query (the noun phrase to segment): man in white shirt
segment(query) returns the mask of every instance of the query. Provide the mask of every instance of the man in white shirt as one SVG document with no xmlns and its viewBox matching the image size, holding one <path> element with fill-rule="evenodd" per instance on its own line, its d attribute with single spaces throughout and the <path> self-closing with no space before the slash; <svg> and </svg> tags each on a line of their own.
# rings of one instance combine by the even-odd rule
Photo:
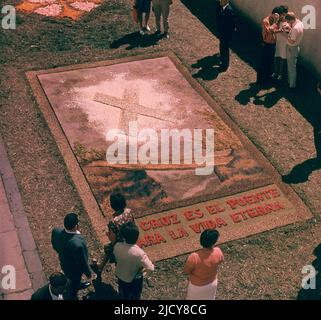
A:
<svg viewBox="0 0 321 320">
<path fill-rule="evenodd" d="M 116 262 L 116 275 L 118 279 L 119 293 L 121 298 L 127 300 L 139 300 L 141 296 L 143 285 L 143 272 L 154 271 L 154 265 L 149 259 L 146 253 L 136 244 L 139 237 L 139 228 L 133 223 L 130 222 L 123 225 L 120 231 L 125 241 L 116 243 L 114 250 L 114 254 Z"/>
<path fill-rule="evenodd" d="M 289 32 L 287 44 L 287 57 L 288 73 L 288 77 L 289 87 L 293 89 L 296 87 L 297 73 L 297 60 L 300 50 L 299 46 L 302 40 L 304 32 L 304 26 L 302 22 L 297 18 L 293 12 L 289 12 L 285 18 L 291 27 L 291 31 Z"/>
</svg>

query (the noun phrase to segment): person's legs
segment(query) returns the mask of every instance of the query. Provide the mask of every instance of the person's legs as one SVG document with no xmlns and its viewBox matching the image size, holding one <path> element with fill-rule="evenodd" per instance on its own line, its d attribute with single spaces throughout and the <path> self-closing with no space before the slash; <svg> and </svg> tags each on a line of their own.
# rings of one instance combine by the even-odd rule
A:
<svg viewBox="0 0 321 320">
<path fill-rule="evenodd" d="M 280 58 L 280 71 L 279 75 L 283 80 L 285 73 L 286 59 Z"/>
<path fill-rule="evenodd" d="M 220 39 L 220 52 L 221 66 L 220 68 L 224 71 L 228 69 L 229 65 L 229 54 L 230 56 L 229 47 L 229 41 L 225 39 Z"/>
<path fill-rule="evenodd" d="M 161 0 L 161 9 L 163 21 L 164 34 L 168 33 L 169 29 L 169 25 L 168 21 L 170 9 L 170 5 L 168 0 Z"/>
<path fill-rule="evenodd" d="M 160 25 L 161 13 L 160 0 L 153 0 L 153 9 L 155 16 L 156 30 L 159 31 L 160 31 L 161 26 Z"/>
<path fill-rule="evenodd" d="M 137 12 L 137 18 L 138 22 L 137 20 L 138 28 L 138 29 L 140 33 L 143 29 L 143 21 L 142 12 L 138 11 Z"/>
<path fill-rule="evenodd" d="M 142 26 L 144 31 L 148 31 L 148 22 L 151 6 L 151 2 L 148 0 L 143 0 L 142 6 L 143 4 L 142 13 Z"/>
<path fill-rule="evenodd" d="M 118 288 L 120 299 L 129 300 L 131 294 L 129 284 L 119 279 L 118 280 Z"/>
<path fill-rule="evenodd" d="M 70 282 L 70 299 L 73 300 L 77 300 L 77 294 L 79 290 L 81 283 L 81 275 L 73 275 L 66 278 L 68 278 Z"/>
<path fill-rule="evenodd" d="M 257 81 L 258 83 L 262 83 L 266 81 L 266 66 L 267 48 L 267 44 L 263 43 L 262 42 L 261 52 L 261 56 L 258 68 L 257 75 Z"/>
<path fill-rule="evenodd" d="M 270 80 L 273 72 L 274 61 L 275 51 L 275 45 L 271 44 L 268 44 L 267 47 L 267 52 L 266 50 L 267 55 L 266 60 L 266 79 L 269 80 Z"/>
<path fill-rule="evenodd" d="M 261 59 L 257 74 L 257 82 L 261 83 L 265 83 L 272 79 L 271 78 L 273 71 L 273 67 L 275 52 L 275 44 L 262 43 L 262 52 Z"/>
<path fill-rule="evenodd" d="M 140 300 L 143 287 L 143 277 L 142 277 L 132 281 L 131 283 L 127 283 L 119 279 L 118 280 L 118 288 L 119 294 L 121 299 L 128 300 Z"/>
<path fill-rule="evenodd" d="M 299 48 L 296 46 L 287 46 L 287 55 L 288 75 L 289 88 L 294 88 L 296 87 L 297 73 L 296 67 L 297 65 L 297 60 L 299 52 Z"/>
<path fill-rule="evenodd" d="M 142 29 L 145 30 L 146 28 L 147 23 L 146 20 L 146 12 L 142 12 Z"/>
<path fill-rule="evenodd" d="M 139 32 L 141 33 L 143 28 L 143 19 L 142 15 L 143 9 L 142 11 L 143 7 L 143 0 L 136 0 L 135 4 L 137 12 L 137 23 Z"/>
<path fill-rule="evenodd" d="M 148 24 L 150 16 L 150 11 L 146 13 L 146 27 L 147 31 L 150 31 L 150 28 Z"/>
<path fill-rule="evenodd" d="M 132 300 L 139 300 L 141 299 L 141 295 L 143 288 L 143 277 L 141 277 L 139 278 L 134 280 L 131 285 L 132 291 Z"/>
<path fill-rule="evenodd" d="M 279 57 L 275 57 L 274 60 L 274 72 L 272 76 L 273 77 L 277 78 L 281 73 L 280 72 L 280 64 L 281 58 Z"/>
</svg>

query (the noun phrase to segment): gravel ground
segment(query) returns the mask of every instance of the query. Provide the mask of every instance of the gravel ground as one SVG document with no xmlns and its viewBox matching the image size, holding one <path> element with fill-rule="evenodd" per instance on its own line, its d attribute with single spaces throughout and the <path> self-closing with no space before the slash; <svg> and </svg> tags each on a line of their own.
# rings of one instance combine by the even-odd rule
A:
<svg viewBox="0 0 321 320">
<path fill-rule="evenodd" d="M 299 90 L 292 94 L 282 86 L 268 88 L 260 91 L 248 84 L 255 82 L 255 67 L 258 61 L 259 39 L 258 32 L 239 18 L 239 29 L 234 42 L 230 70 L 223 74 L 217 74 L 211 64 L 215 59 L 212 55 L 218 52 L 218 41 L 215 35 L 214 13 L 208 8 L 210 1 L 184 0 L 174 2 L 170 19 L 171 39 L 157 41 L 152 37 L 141 44 L 133 32 L 137 31 L 130 17 L 130 0 L 109 0 L 96 10 L 86 15 L 80 21 L 57 20 L 36 15 L 18 14 L 17 30 L 0 31 L 0 130 L 6 145 L 11 163 L 14 169 L 24 204 L 47 276 L 58 267 L 57 257 L 51 248 L 49 235 L 52 227 L 61 224 L 66 211 L 74 210 L 80 213 L 82 231 L 88 240 L 92 255 L 97 256 L 100 251 L 80 200 L 56 144 L 36 103 L 25 76 L 26 71 L 97 61 L 164 50 L 173 50 L 195 77 L 283 176 L 299 165 L 292 186 L 314 214 L 314 218 L 309 221 L 302 222 L 222 245 L 225 261 L 220 272 L 218 299 L 296 299 L 300 290 L 303 266 L 313 262 L 318 267 L 319 250 L 315 250 L 321 241 L 321 203 L 320 190 L 321 170 L 313 170 L 308 160 L 316 156 L 313 141 L 313 124 L 318 121 L 320 101 L 315 92 L 315 79 L 304 70 L 300 70 Z M 179 299 L 185 296 L 187 281 L 182 270 L 186 255 L 157 263 L 157 270 L 145 287 L 143 299 Z M 301 298 L 318 298 L 321 288 L 318 277 L 319 290 L 299 294 Z M 113 273 L 109 271 L 103 276 L 106 282 L 115 285 Z M 4 3 L 18 3 L 18 1 L 4 1 Z M 154 18 L 150 25 L 154 27 Z"/>
</svg>

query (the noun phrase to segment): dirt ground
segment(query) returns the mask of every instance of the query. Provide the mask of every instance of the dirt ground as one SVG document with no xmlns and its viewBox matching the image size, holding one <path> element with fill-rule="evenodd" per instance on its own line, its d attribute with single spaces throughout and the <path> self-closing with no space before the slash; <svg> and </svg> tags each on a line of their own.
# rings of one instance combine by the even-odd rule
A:
<svg viewBox="0 0 321 320">
<path fill-rule="evenodd" d="M 53 226 L 60 225 L 66 212 L 74 210 L 80 213 L 82 231 L 88 241 L 93 256 L 98 256 L 100 250 L 76 190 L 70 178 L 62 157 L 33 96 L 25 75 L 25 71 L 104 60 L 165 50 L 172 50 L 215 100 L 238 125 L 283 176 L 292 172 L 288 179 L 294 189 L 314 214 L 313 219 L 221 245 L 226 260 L 220 269 L 218 299 L 288 299 L 320 297 L 321 283 L 317 277 L 317 290 L 300 292 L 303 266 L 313 263 L 317 268 L 319 264 L 321 233 L 321 186 L 321 170 L 316 170 L 317 166 L 309 160 L 315 157 L 315 147 L 313 141 L 313 128 L 320 119 L 317 110 L 320 106 L 318 97 L 315 92 L 315 79 L 304 70 L 300 70 L 299 89 L 293 93 L 281 86 L 261 90 L 249 85 L 255 81 L 255 68 L 258 62 L 259 38 L 256 30 L 239 18 L 239 27 L 234 41 L 230 70 L 223 74 L 218 74 L 213 66 L 218 48 L 218 41 L 215 35 L 215 15 L 210 6 L 211 1 L 185 0 L 175 0 L 170 16 L 171 38 L 167 40 L 151 37 L 142 42 L 138 40 L 131 17 L 129 0 L 108 0 L 100 7 L 75 22 L 65 19 L 59 20 L 36 15 L 17 14 L 17 30 L 0 30 L 0 131 L 7 148 L 46 274 L 48 275 L 59 267 L 57 257 L 51 248 L 50 231 Z M 155 273 L 145 285 L 143 299 L 183 299 L 186 292 L 187 280 L 182 270 L 186 255 L 157 263 Z M 114 274 L 110 270 L 104 274 L 104 281 L 115 286 Z M 0 3 L 10 4 L 19 2 L 5 0 Z M 154 28 L 154 20 L 152 16 L 150 24 Z"/>
</svg>

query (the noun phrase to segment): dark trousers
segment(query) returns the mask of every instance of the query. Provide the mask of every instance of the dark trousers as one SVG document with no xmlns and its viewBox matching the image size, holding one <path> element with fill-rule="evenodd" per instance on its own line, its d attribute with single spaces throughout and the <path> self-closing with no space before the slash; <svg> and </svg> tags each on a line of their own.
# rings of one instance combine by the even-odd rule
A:
<svg viewBox="0 0 321 320">
<path fill-rule="evenodd" d="M 276 45 L 274 44 L 263 43 L 262 46 L 262 50 L 260 63 L 257 74 L 257 82 L 263 83 L 267 82 L 272 79 L 271 78 L 273 71 L 274 60 Z"/>
<path fill-rule="evenodd" d="M 221 38 L 220 41 L 220 53 L 221 65 L 221 69 L 226 70 L 228 69 L 230 61 L 230 40 L 228 39 Z"/>
<path fill-rule="evenodd" d="M 69 294 L 70 300 L 77 300 L 77 294 L 79 290 L 81 283 L 82 274 L 67 274 L 64 272 L 69 281 Z"/>
<path fill-rule="evenodd" d="M 143 277 L 137 279 L 135 279 L 130 283 L 125 282 L 121 280 L 118 277 L 118 287 L 120 298 L 126 300 L 140 300 L 143 287 Z"/>
</svg>

